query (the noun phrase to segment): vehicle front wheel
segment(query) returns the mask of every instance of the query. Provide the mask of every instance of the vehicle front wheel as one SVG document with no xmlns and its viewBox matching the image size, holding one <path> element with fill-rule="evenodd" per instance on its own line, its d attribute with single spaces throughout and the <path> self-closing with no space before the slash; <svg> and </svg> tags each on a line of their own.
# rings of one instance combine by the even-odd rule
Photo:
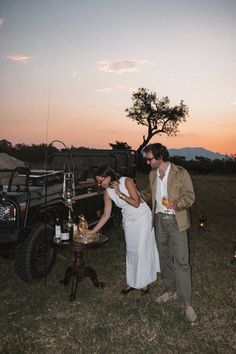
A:
<svg viewBox="0 0 236 354">
<path fill-rule="evenodd" d="M 52 239 L 54 235 L 54 229 L 50 225 L 42 223 L 37 223 L 32 226 L 31 230 L 24 241 L 16 247 L 16 251 L 15 266 L 16 273 L 23 281 L 27 282 L 31 282 L 35 280 L 39 279 L 45 276 L 49 273 L 53 266 L 55 260 L 56 252 L 52 245 Z"/>
</svg>

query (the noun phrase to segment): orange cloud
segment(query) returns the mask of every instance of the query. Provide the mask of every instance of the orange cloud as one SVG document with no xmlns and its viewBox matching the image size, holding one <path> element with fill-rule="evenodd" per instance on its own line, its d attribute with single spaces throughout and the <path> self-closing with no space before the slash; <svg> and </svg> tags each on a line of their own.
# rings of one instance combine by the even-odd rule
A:
<svg viewBox="0 0 236 354">
<path fill-rule="evenodd" d="M 8 59 L 18 62 L 25 64 L 26 63 L 31 59 L 31 57 L 18 54 L 14 54 L 16 55 L 11 55 L 7 56 Z"/>
</svg>

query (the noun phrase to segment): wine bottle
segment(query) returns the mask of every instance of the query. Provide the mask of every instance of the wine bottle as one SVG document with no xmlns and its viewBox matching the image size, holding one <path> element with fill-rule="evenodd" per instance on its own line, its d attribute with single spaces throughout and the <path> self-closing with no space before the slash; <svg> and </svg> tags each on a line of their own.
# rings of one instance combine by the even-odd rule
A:
<svg viewBox="0 0 236 354">
<path fill-rule="evenodd" d="M 59 218 L 56 218 L 55 229 L 55 240 L 56 242 L 60 242 L 61 238 L 61 227 L 60 223 Z"/>
<path fill-rule="evenodd" d="M 64 219 L 63 223 L 61 235 L 61 241 L 69 241 L 69 234 L 67 226 L 67 223 Z"/>
<path fill-rule="evenodd" d="M 69 214 L 67 222 L 67 231 L 69 235 L 69 240 L 72 241 L 73 241 L 73 224 L 74 224 L 71 216 L 71 212 L 69 209 Z"/>
</svg>

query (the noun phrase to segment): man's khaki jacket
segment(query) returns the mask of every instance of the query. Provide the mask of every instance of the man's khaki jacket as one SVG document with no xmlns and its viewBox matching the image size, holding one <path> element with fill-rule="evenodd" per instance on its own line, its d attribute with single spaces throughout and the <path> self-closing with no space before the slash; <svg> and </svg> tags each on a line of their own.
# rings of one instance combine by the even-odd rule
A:
<svg viewBox="0 0 236 354">
<path fill-rule="evenodd" d="M 168 177 L 167 186 L 168 194 L 168 198 L 177 201 L 177 208 L 175 209 L 176 219 L 178 225 L 179 231 L 187 230 L 190 226 L 190 216 L 189 209 L 195 200 L 195 195 L 191 178 L 187 171 L 182 167 L 171 163 L 171 165 Z M 153 218 L 155 213 L 156 205 L 156 196 L 157 174 L 157 170 L 152 170 L 149 175 L 149 184 L 145 190 L 141 191 L 140 195 L 145 201 L 152 200 L 152 208 Z"/>
</svg>

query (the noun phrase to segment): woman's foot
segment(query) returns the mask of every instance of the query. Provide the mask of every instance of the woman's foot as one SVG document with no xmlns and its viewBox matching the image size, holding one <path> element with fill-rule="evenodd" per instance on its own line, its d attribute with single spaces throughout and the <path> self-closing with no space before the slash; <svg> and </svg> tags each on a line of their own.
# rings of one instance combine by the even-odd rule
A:
<svg viewBox="0 0 236 354">
<path fill-rule="evenodd" d="M 129 286 L 125 286 L 127 287 L 125 288 L 122 290 L 121 290 L 120 294 L 123 295 L 127 295 L 130 291 L 135 290 L 135 289 Z"/>
<path fill-rule="evenodd" d="M 141 289 L 141 295 L 146 295 L 149 291 L 149 285 L 147 285 L 147 286 Z"/>
</svg>

